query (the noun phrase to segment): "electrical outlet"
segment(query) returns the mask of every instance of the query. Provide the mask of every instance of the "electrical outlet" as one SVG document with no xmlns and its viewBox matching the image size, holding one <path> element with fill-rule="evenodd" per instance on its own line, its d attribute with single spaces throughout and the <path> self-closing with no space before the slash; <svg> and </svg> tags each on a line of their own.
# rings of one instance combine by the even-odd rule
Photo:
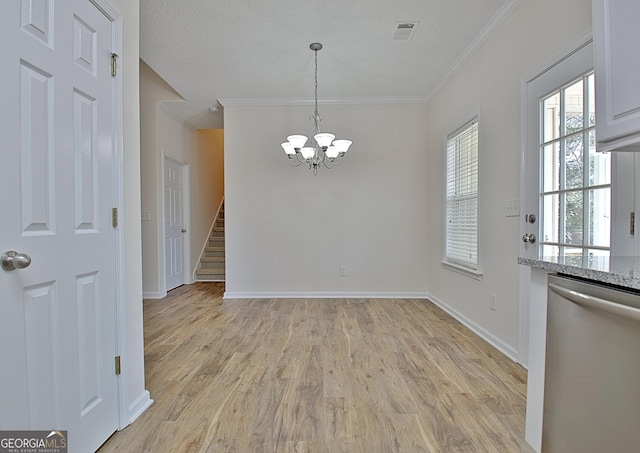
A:
<svg viewBox="0 0 640 453">
<path fill-rule="evenodd" d="M 347 270 L 347 266 L 342 265 L 341 267 L 340 265 L 340 276 L 347 276 L 348 274 Z"/>
<path fill-rule="evenodd" d="M 505 206 L 505 216 L 508 217 L 516 217 L 520 215 L 520 210 L 519 199 L 511 199 L 506 201 Z"/>
<path fill-rule="evenodd" d="M 497 309 L 496 302 L 496 295 L 491 293 L 490 295 L 489 293 L 489 308 L 494 311 L 498 310 Z"/>
</svg>

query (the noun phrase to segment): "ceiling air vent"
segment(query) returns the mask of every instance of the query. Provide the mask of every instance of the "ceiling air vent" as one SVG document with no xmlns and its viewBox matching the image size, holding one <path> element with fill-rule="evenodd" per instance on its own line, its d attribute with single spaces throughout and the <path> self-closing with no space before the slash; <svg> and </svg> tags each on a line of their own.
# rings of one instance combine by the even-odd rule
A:
<svg viewBox="0 0 640 453">
<path fill-rule="evenodd" d="M 408 41 L 411 37 L 419 22 L 415 21 L 410 22 L 397 22 L 395 31 L 393 36 L 393 40 Z"/>
</svg>

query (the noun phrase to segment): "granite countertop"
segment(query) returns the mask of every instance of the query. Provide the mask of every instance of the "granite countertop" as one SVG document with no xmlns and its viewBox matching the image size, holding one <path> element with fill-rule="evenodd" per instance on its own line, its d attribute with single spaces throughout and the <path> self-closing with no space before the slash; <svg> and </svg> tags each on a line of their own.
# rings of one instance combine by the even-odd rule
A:
<svg viewBox="0 0 640 453">
<path fill-rule="evenodd" d="M 597 256 L 592 257 L 567 257 L 563 258 L 553 257 L 544 257 L 537 259 L 518 257 L 518 263 L 520 264 L 550 271 L 583 278 L 599 282 L 616 285 L 627 288 L 640 289 L 640 257 L 618 256 L 607 257 Z"/>
</svg>

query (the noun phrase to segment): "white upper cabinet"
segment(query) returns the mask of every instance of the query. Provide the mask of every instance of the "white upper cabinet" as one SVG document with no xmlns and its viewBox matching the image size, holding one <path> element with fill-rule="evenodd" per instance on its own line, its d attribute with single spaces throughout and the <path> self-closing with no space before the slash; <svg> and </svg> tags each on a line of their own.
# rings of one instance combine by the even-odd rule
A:
<svg viewBox="0 0 640 453">
<path fill-rule="evenodd" d="M 596 134 L 598 151 L 640 151 L 640 27 L 638 23 L 640 19 L 640 0 L 593 0 L 593 25 L 595 64 L 596 102 Z"/>
</svg>

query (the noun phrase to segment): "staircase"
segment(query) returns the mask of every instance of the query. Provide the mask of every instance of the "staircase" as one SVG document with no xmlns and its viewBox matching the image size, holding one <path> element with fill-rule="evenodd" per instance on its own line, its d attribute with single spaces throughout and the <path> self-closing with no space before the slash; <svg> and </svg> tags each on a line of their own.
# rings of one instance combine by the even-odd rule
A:
<svg viewBox="0 0 640 453">
<path fill-rule="evenodd" d="M 225 245 L 224 222 L 224 204 L 222 204 L 209 236 L 208 241 L 201 259 L 199 267 L 196 271 L 196 281 L 215 281 L 217 282 L 225 281 Z"/>
</svg>

